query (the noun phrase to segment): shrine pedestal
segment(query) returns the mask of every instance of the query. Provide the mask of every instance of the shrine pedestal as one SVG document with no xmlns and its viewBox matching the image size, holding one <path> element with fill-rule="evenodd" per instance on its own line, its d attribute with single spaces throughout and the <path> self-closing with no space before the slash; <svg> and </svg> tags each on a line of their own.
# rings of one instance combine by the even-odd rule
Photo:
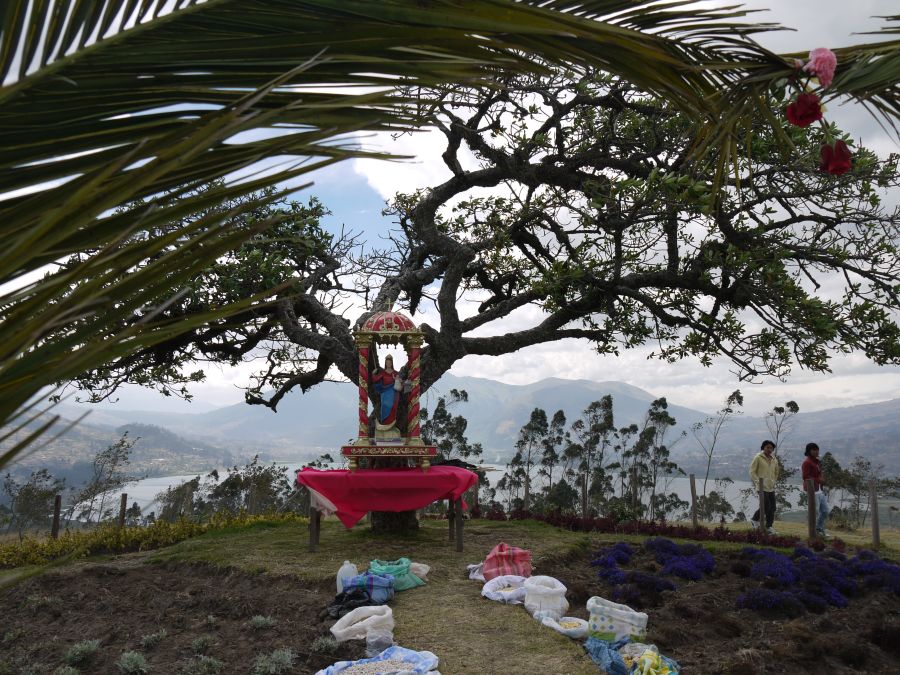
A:
<svg viewBox="0 0 900 675">
<path fill-rule="evenodd" d="M 341 451 L 342 455 L 348 459 L 348 468 L 354 472 L 358 467 L 358 458 L 362 457 L 373 458 L 410 458 L 415 459 L 417 464 L 423 471 L 427 471 L 431 464 L 430 460 L 437 455 L 436 446 L 429 446 L 418 444 L 404 444 L 378 445 L 372 444 L 370 445 L 358 445 L 342 446 Z"/>
</svg>

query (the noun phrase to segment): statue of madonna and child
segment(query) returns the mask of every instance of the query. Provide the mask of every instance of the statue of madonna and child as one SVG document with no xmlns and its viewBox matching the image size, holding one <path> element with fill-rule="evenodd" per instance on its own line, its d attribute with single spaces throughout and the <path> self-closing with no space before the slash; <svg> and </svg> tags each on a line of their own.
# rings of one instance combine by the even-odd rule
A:
<svg viewBox="0 0 900 675">
<path fill-rule="evenodd" d="M 384 362 L 384 367 L 375 369 L 372 376 L 372 387 L 379 395 L 380 402 L 375 409 L 376 417 L 375 436 L 378 441 L 401 441 L 401 434 L 397 426 L 398 407 L 402 393 L 406 384 L 399 371 L 394 369 L 392 355 L 386 355 Z"/>
</svg>

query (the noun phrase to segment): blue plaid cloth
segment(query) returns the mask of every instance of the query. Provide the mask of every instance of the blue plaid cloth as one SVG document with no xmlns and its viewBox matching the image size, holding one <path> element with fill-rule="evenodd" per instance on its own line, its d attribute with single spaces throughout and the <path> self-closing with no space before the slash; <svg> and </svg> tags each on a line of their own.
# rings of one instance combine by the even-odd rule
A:
<svg viewBox="0 0 900 675">
<path fill-rule="evenodd" d="M 394 576 L 390 574 L 376 574 L 368 571 L 357 576 L 343 579 L 342 582 L 344 591 L 354 588 L 358 588 L 362 589 L 366 592 L 373 603 L 378 605 L 384 604 L 393 597 L 395 592 L 394 585 Z"/>
</svg>

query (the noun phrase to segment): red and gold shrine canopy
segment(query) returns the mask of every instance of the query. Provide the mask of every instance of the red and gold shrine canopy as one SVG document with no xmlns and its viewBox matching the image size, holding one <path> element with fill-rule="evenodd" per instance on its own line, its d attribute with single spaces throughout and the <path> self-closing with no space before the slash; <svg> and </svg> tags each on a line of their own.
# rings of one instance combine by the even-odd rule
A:
<svg viewBox="0 0 900 675">
<path fill-rule="evenodd" d="M 394 344 L 406 342 L 408 338 L 418 337 L 422 334 L 410 318 L 401 313 L 392 311 L 380 311 L 374 313 L 364 321 L 362 325 L 357 328 L 355 332 L 357 336 L 371 336 L 376 342 Z"/>
</svg>

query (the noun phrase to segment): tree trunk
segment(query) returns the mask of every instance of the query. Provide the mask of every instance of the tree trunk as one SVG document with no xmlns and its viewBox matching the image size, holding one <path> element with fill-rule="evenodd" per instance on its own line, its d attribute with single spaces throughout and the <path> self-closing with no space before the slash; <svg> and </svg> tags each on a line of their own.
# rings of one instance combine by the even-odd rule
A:
<svg viewBox="0 0 900 675">
<path fill-rule="evenodd" d="M 371 528 L 374 533 L 400 534 L 414 531 L 419 529 L 419 523 L 416 516 L 416 510 L 411 511 L 395 512 L 372 512 Z"/>
<path fill-rule="evenodd" d="M 415 531 L 419 529 L 419 524 L 415 510 L 398 512 L 383 512 L 375 511 L 371 512 L 371 528 L 374 533 L 402 534 L 402 533 Z M 404 458 L 379 457 L 372 460 L 372 468 L 383 468 L 403 466 L 408 466 L 408 460 Z"/>
</svg>

